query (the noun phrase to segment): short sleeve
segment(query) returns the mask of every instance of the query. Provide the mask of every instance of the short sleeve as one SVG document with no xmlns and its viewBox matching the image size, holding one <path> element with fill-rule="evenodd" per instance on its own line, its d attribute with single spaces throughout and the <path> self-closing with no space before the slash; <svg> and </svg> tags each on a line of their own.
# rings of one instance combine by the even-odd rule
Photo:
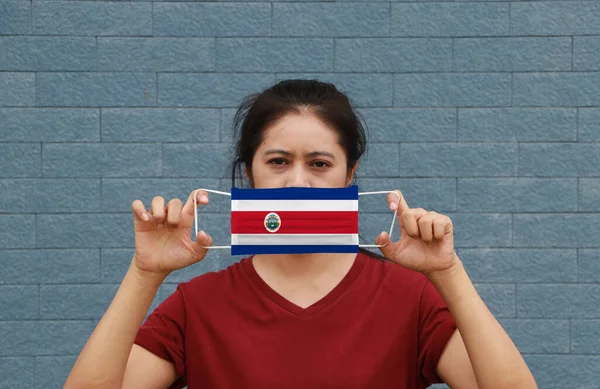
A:
<svg viewBox="0 0 600 389">
<path fill-rule="evenodd" d="M 179 284 L 177 289 L 160 304 L 155 309 L 147 318 L 138 331 L 134 343 L 146 349 L 161 358 L 174 363 L 177 375 L 180 377 L 169 389 L 177 389 L 182 388 L 186 385 L 185 374 L 185 347 L 184 339 L 186 320 L 186 314 L 183 296 Z"/>
<path fill-rule="evenodd" d="M 418 366 L 422 376 L 427 386 L 437 383 L 443 382 L 436 372 L 439 359 L 450 337 L 456 331 L 456 324 L 443 299 L 433 284 L 428 280 L 422 292 L 419 313 L 419 339 Z"/>
</svg>

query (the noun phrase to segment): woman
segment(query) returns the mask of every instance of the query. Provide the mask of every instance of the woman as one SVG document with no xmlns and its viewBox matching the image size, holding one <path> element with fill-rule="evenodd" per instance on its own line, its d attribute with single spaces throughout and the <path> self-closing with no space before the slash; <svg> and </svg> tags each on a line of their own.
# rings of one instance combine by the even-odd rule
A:
<svg viewBox="0 0 600 389">
<path fill-rule="evenodd" d="M 402 235 L 396 243 L 384 232 L 376 238 L 385 260 L 364 250 L 354 254 L 255 255 L 244 259 L 221 271 L 208 273 L 181 284 L 139 327 L 159 287 L 169 273 L 202 260 L 213 240 L 202 231 L 193 242 L 189 237 L 194 217 L 194 199 L 191 193 L 185 204 L 174 198 L 166 206 L 162 197 L 154 197 L 148 212 L 140 200 L 134 201 L 135 254 L 116 296 L 81 353 L 66 382 L 65 388 L 180 388 L 187 384 L 189 388 L 422 388 L 443 381 L 453 388 L 537 388 L 536 383 L 518 350 L 479 297 L 454 250 L 452 222 L 447 216 L 419 208 L 410 208 L 399 190 L 397 196 L 388 196 L 389 207 L 397 213 Z M 365 146 L 364 130 L 347 98 L 331 84 L 304 80 L 287 80 L 245 100 L 236 114 L 235 127 L 240 130 L 231 180 L 241 173 L 253 188 L 350 186 Z M 209 203 L 205 192 L 198 197 L 198 204 Z"/>
</svg>

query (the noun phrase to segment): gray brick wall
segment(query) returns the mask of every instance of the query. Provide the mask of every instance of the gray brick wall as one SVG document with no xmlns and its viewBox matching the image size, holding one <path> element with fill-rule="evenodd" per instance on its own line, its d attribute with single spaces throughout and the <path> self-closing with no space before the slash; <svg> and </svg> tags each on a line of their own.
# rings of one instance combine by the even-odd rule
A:
<svg viewBox="0 0 600 389">
<path fill-rule="evenodd" d="M 483 298 L 525 356 L 541 388 L 600 389 L 600 49 L 600 1 L 460 2 L 346 1 L 330 2 L 217 2 L 0 0 L 0 389 L 60 388 L 79 352 L 111 300 L 131 258 L 133 240 L 130 204 L 137 197 L 148 203 L 154 195 L 185 198 L 195 187 L 229 189 L 227 172 L 233 110 L 244 96 L 287 77 L 313 77 L 333 81 L 353 99 L 370 127 L 370 151 L 359 170 L 361 190 L 402 189 L 411 205 L 451 215 L 455 225 L 457 250 Z M 172 292 L 177 283 L 207 271 L 223 268 L 238 259 L 214 250 L 202 263 L 172 274 L 156 296 L 152 309 Z M 369 241 L 391 221 L 380 198 L 361 199 L 361 231 Z M 211 205 L 201 213 L 217 243 L 227 243 L 227 200 L 213 195 Z"/>
</svg>

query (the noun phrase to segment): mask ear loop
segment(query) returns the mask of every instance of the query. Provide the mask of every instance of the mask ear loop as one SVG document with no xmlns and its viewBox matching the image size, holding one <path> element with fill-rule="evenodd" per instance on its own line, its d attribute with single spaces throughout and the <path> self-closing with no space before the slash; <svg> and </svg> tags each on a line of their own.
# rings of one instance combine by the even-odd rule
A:
<svg viewBox="0 0 600 389">
<path fill-rule="evenodd" d="M 393 217 L 391 225 L 389 232 L 389 236 L 390 240 L 384 245 L 371 244 L 365 245 L 359 245 L 359 247 L 370 247 L 377 248 L 386 246 L 391 241 L 392 233 L 396 217 L 397 211 L 397 209 L 393 211 Z M 400 195 L 395 191 L 374 191 L 372 192 L 362 192 L 358 193 L 359 196 L 364 195 L 381 194 L 385 194 L 394 193 L 398 198 L 398 204 L 400 201 Z"/>
<path fill-rule="evenodd" d="M 197 193 L 202 190 L 207 192 L 219 194 L 231 197 L 231 193 L 220 191 L 208 189 L 200 188 L 201 189 L 197 189 L 194 193 L 194 212 L 195 234 L 195 239 L 198 235 L 198 226 L 197 205 L 196 201 L 197 199 Z M 231 248 L 231 246 L 207 246 L 207 247 L 200 245 L 200 247 L 207 249 L 224 249 Z"/>
</svg>

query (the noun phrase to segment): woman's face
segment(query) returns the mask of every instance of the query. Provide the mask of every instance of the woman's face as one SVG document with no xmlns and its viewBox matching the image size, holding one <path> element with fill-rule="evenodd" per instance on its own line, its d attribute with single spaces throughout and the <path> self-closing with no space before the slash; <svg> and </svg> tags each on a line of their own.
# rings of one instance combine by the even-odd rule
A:
<svg viewBox="0 0 600 389">
<path fill-rule="evenodd" d="M 301 187 L 341 187 L 349 185 L 356 167 L 348 174 L 345 150 L 338 144 L 338 137 L 335 131 L 312 114 L 308 113 L 286 115 L 265 129 L 262 142 L 255 152 L 252 163 L 252 175 L 254 188 Z"/>
</svg>

